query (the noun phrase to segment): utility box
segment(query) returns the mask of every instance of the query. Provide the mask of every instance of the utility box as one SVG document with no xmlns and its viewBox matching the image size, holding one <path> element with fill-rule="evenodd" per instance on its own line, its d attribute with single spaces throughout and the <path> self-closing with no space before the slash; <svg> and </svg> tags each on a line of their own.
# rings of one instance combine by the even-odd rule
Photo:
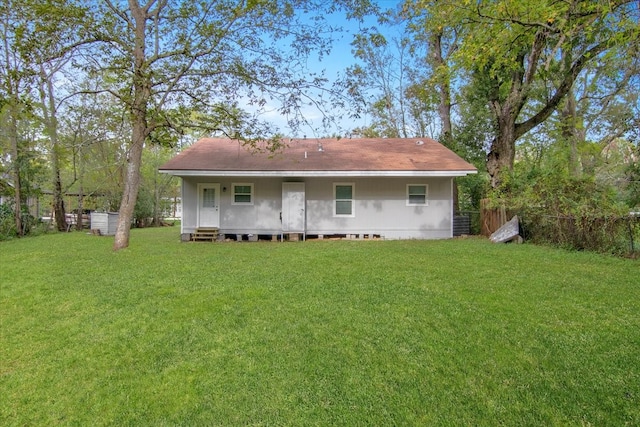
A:
<svg viewBox="0 0 640 427">
<path fill-rule="evenodd" d="M 116 232 L 119 215 L 117 212 L 91 212 L 91 230 L 99 230 L 101 235 L 115 235 Z"/>
</svg>

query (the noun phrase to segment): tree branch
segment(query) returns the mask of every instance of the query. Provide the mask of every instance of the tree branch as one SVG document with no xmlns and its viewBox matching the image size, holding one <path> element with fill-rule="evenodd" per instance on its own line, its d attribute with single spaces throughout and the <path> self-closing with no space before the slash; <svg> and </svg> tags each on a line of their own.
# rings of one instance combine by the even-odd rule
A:
<svg viewBox="0 0 640 427">
<path fill-rule="evenodd" d="M 571 68 L 564 78 L 554 94 L 539 112 L 525 121 L 515 125 L 515 134 L 516 138 L 521 136 L 541 123 L 550 116 L 570 89 L 579 74 L 587 63 L 608 48 L 608 43 L 603 41 L 585 52 L 574 62 Z"/>
<path fill-rule="evenodd" d="M 134 30 L 134 24 L 124 12 L 119 9 L 113 4 L 111 0 L 104 0 L 107 5 L 109 9 L 110 9 L 126 23 L 132 33 Z"/>
</svg>

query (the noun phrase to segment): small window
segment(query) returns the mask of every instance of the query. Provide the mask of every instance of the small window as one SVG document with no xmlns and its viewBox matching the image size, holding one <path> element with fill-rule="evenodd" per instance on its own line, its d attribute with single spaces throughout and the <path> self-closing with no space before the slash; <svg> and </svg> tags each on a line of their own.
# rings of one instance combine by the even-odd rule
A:
<svg viewBox="0 0 640 427">
<path fill-rule="evenodd" d="M 334 186 L 334 216 L 354 216 L 354 185 L 350 183 L 336 183 Z"/>
<path fill-rule="evenodd" d="M 424 206 L 428 205 L 428 188 L 426 184 L 408 184 L 407 187 L 407 206 Z"/>
<path fill-rule="evenodd" d="M 245 183 L 239 183 L 237 184 L 232 184 L 233 192 L 233 199 L 232 204 L 237 205 L 253 205 L 253 184 Z"/>
</svg>

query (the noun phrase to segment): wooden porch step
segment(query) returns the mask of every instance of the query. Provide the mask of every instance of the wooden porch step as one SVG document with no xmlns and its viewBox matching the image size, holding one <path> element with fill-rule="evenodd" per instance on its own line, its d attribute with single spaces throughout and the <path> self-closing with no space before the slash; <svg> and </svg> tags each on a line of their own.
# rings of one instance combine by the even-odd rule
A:
<svg viewBox="0 0 640 427">
<path fill-rule="evenodd" d="M 214 228 L 208 227 L 206 228 L 199 228 L 192 234 L 191 239 L 193 241 L 210 241 L 212 242 L 218 239 L 219 233 L 219 228 Z"/>
<path fill-rule="evenodd" d="M 213 241 L 217 239 L 218 238 L 218 234 L 207 234 L 197 233 L 192 236 L 191 240 L 194 241 Z"/>
</svg>

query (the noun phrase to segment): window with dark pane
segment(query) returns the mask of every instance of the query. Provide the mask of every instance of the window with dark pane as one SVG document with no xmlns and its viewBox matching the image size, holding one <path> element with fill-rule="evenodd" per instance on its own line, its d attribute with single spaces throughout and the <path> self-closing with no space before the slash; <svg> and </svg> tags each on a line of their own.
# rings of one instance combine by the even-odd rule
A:
<svg viewBox="0 0 640 427">
<path fill-rule="evenodd" d="M 407 185 L 408 203 L 410 205 L 425 205 L 427 201 L 427 185 Z"/>
<path fill-rule="evenodd" d="M 252 203 L 252 185 L 234 185 L 233 187 L 234 203 L 243 204 L 248 204 Z"/>
<path fill-rule="evenodd" d="M 335 215 L 353 215 L 353 185 L 335 185 Z"/>
</svg>

